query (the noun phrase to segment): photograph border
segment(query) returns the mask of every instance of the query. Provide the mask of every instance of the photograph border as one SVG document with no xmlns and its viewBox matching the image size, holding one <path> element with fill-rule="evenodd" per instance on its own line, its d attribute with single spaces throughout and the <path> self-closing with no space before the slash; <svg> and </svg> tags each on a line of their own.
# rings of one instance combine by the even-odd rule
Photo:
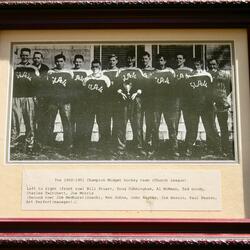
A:
<svg viewBox="0 0 250 250">
<path fill-rule="evenodd" d="M 210 40 L 206 41 L 201 40 L 197 41 L 196 40 L 172 41 L 136 41 L 130 40 L 132 41 L 114 41 L 116 42 L 108 41 L 92 41 L 94 42 L 89 41 L 85 42 L 77 41 L 58 41 L 60 42 L 52 41 L 40 42 L 36 41 L 22 42 L 11 42 L 11 53 L 10 57 L 11 65 L 11 69 L 9 75 L 9 98 L 7 110 L 8 117 L 7 122 L 7 131 L 6 143 L 7 147 L 5 159 L 5 163 L 9 165 L 14 164 L 32 164 L 30 165 L 39 164 L 80 164 L 113 163 L 117 164 L 124 163 L 143 163 L 148 164 L 152 163 L 163 164 L 176 164 L 180 163 L 191 164 L 200 164 L 198 163 L 207 164 L 229 164 L 236 163 L 236 164 L 240 162 L 239 151 L 239 127 L 237 126 L 238 118 L 239 108 L 237 104 L 238 95 L 236 85 L 235 58 L 235 48 L 233 40 Z M 24 45 L 22 46 L 51 45 L 66 45 L 64 46 L 79 45 L 102 46 L 131 45 L 135 46 L 142 45 L 158 45 L 162 46 L 173 45 L 182 45 L 187 44 L 194 45 L 201 45 L 218 44 L 228 44 L 230 47 L 230 51 L 231 55 L 230 59 L 232 68 L 231 70 L 232 74 L 231 76 L 232 82 L 232 100 L 234 109 L 233 112 L 233 125 L 234 129 L 233 133 L 234 159 L 232 160 L 114 160 L 45 160 L 10 160 L 10 142 L 11 120 L 11 108 L 13 96 L 13 74 L 14 56 L 13 58 L 14 47 Z"/>
<path fill-rule="evenodd" d="M 80 4 L 75 1 L 62 1 L 61 5 L 58 1 L 5 1 L 0 7 L 0 29 L 4 30 L 15 29 L 67 29 L 80 28 L 84 29 L 91 28 L 175 28 L 240 28 L 248 30 L 248 42 L 250 46 L 250 4 L 244 1 L 220 1 L 209 1 L 205 3 L 201 1 L 185 1 L 179 2 L 175 1 L 139 4 L 134 1 L 130 1 L 126 4 L 120 2 L 116 4 L 110 1 L 98 1 Z M 144 220 L 130 221 L 92 220 L 55 219 L 51 220 L 9 219 L 0 219 L 0 244 L 28 246 L 34 244 L 40 246 L 48 244 L 62 246 L 70 242 L 74 245 L 97 246 L 110 245 L 115 246 L 123 243 L 130 246 L 149 244 L 173 246 L 210 246 L 241 246 L 250 245 L 250 219 L 234 220 L 157 220 L 149 221 Z M 111 232 L 114 237 L 100 239 L 101 234 Z M 43 19 L 39 7 L 46 7 L 47 13 Z M 71 232 L 79 232 L 79 238 L 72 236 Z M 223 13 L 222 18 L 211 13 Z M 65 14 L 65 9 L 72 9 L 69 13 Z M 64 228 L 62 233 L 58 235 L 60 228 Z M 147 238 L 140 238 L 139 232 Z M 121 11 L 117 17 L 117 7 Z M 158 235 L 151 238 L 152 233 Z M 127 237 L 125 231 L 130 233 Z"/>
</svg>

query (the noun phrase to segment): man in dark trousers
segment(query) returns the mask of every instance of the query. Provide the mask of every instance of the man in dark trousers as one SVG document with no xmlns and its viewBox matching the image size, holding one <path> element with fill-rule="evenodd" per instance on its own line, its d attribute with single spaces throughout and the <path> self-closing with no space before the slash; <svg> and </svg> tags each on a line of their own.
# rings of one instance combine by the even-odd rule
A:
<svg viewBox="0 0 250 250">
<path fill-rule="evenodd" d="M 109 134 L 109 138 L 108 139 L 112 146 L 116 145 L 117 143 L 117 117 L 118 119 L 117 112 L 118 112 L 117 107 L 117 98 L 115 90 L 116 89 L 117 81 L 117 77 L 119 70 L 117 66 L 118 62 L 118 58 L 115 54 L 111 54 L 109 57 L 109 64 L 107 69 L 103 70 L 103 74 L 107 76 L 110 80 L 111 84 L 110 88 L 108 88 L 106 96 L 107 96 L 106 100 L 107 104 L 107 110 L 106 112 L 108 119 L 109 124 L 108 127 L 110 129 Z M 112 122 L 112 127 L 111 125 Z"/>
<path fill-rule="evenodd" d="M 85 146 L 87 150 L 90 145 L 92 132 L 95 118 L 98 126 L 99 132 L 99 144 L 104 152 L 106 152 L 109 133 L 110 131 L 109 127 L 110 123 L 109 124 L 108 118 L 106 114 L 107 107 L 106 96 L 107 91 L 111 84 L 109 78 L 102 73 L 101 66 L 101 62 L 95 59 L 91 63 L 91 69 L 93 73 L 85 78 L 83 84 L 86 88 L 86 101 L 87 107 L 86 111 L 85 134 L 86 142 Z"/>
<path fill-rule="evenodd" d="M 154 150 L 158 151 L 159 143 L 159 130 L 161 119 L 162 114 L 163 114 L 166 124 L 168 128 L 169 138 L 169 147 L 168 151 L 169 157 L 179 157 L 177 137 L 178 128 L 179 108 L 179 104 L 177 96 L 176 81 L 175 71 L 173 69 L 166 66 L 167 61 L 165 56 L 161 54 L 157 55 L 158 61 L 158 69 L 152 76 L 153 86 L 154 90 L 155 124 L 154 129 L 153 146 Z"/>
<path fill-rule="evenodd" d="M 14 148 L 19 145 L 20 140 L 21 136 L 21 121 L 24 120 L 25 130 L 25 145 L 24 149 L 29 152 L 33 151 L 35 143 L 35 104 L 37 92 L 39 81 L 39 72 L 37 68 L 30 64 L 29 60 L 31 52 L 30 48 L 22 48 L 20 54 L 20 58 L 21 60 L 19 64 L 17 64 L 14 70 L 13 89 L 12 108 L 11 141 L 10 148 Z"/>
<path fill-rule="evenodd" d="M 84 140 L 85 121 L 86 117 L 86 111 L 87 107 L 86 98 L 86 86 L 83 86 L 84 81 L 87 76 L 91 74 L 90 70 L 83 69 L 84 58 L 82 54 L 78 54 L 74 56 L 74 67 L 72 68 L 73 74 L 73 93 L 71 105 L 71 118 L 72 126 L 73 142 L 75 150 L 79 152 L 83 152 Z"/>
<path fill-rule="evenodd" d="M 48 139 L 48 132 L 47 130 L 49 121 L 48 118 L 49 117 L 48 110 L 49 106 L 48 105 L 48 95 L 49 95 L 48 91 L 49 89 L 47 83 L 47 75 L 49 68 L 47 65 L 43 64 L 43 60 L 44 58 L 42 53 L 36 50 L 33 54 L 33 66 L 35 66 L 38 70 L 40 75 L 39 80 L 39 88 L 37 94 L 37 101 L 36 114 L 37 132 L 36 130 L 37 135 L 37 139 L 38 143 L 45 144 L 47 143 Z"/>
<path fill-rule="evenodd" d="M 63 131 L 63 143 L 64 149 L 66 153 L 70 153 L 72 149 L 73 145 L 71 117 L 71 110 L 72 94 L 73 90 L 72 89 L 73 73 L 71 70 L 65 69 L 65 63 L 66 59 L 63 54 L 59 54 L 54 57 L 55 61 L 55 67 L 48 71 L 48 83 L 50 87 L 49 115 L 49 127 L 48 129 L 50 142 L 54 144 L 54 135 L 53 133 L 55 121 L 58 111 L 60 115 L 62 123 Z"/>
<path fill-rule="evenodd" d="M 194 63 L 195 68 L 191 75 L 189 76 L 185 86 L 185 94 L 183 98 L 183 109 L 186 128 L 186 136 L 185 140 L 186 148 L 186 156 L 191 156 L 193 152 L 192 149 L 197 137 L 198 130 L 199 118 L 201 117 L 205 130 L 206 134 L 206 138 L 207 146 L 216 155 L 219 151 L 219 139 L 215 124 L 214 117 L 214 111 L 212 93 L 212 84 L 213 80 L 211 74 L 201 68 L 203 65 L 201 60 L 195 58 Z"/>
<path fill-rule="evenodd" d="M 152 76 L 156 69 L 151 66 L 151 58 L 150 54 L 146 51 L 145 51 L 142 56 L 142 71 L 145 77 L 145 81 L 143 87 L 144 91 L 142 95 L 142 112 L 146 115 L 141 117 L 143 118 L 145 117 L 146 130 L 145 137 L 145 148 L 147 152 L 148 152 L 150 156 L 152 153 L 152 138 L 153 134 L 154 118 L 154 100 L 153 91 Z"/>
<path fill-rule="evenodd" d="M 232 92 L 231 79 L 230 74 L 227 72 L 220 69 L 219 70 L 219 65 L 217 60 L 212 58 L 209 62 L 210 71 L 208 72 L 212 75 L 213 79 L 212 90 L 212 94 L 215 106 L 215 111 L 218 121 L 220 128 L 221 149 L 224 156 L 227 156 L 233 149 L 233 143 L 229 141 L 228 120 L 228 114 L 230 106 L 230 104 L 227 99 L 231 92 Z"/>
<path fill-rule="evenodd" d="M 138 156 L 145 156 L 145 152 L 143 149 L 143 142 L 142 119 L 142 103 L 141 99 L 143 84 L 146 78 L 144 77 L 143 73 L 140 68 L 135 67 L 135 56 L 132 54 L 127 54 L 127 67 L 120 69 L 118 77 L 117 94 L 119 99 L 118 103 L 120 111 L 119 113 L 118 136 L 118 153 L 123 155 L 125 153 L 126 143 L 126 127 L 129 119 L 131 124 L 133 134 L 133 138 L 137 151 Z"/>
</svg>

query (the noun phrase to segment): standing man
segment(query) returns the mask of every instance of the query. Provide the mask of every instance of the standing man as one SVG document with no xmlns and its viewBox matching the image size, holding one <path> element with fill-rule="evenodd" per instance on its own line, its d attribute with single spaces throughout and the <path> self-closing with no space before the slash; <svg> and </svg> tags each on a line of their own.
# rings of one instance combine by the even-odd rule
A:
<svg viewBox="0 0 250 250">
<path fill-rule="evenodd" d="M 117 112 L 118 114 L 117 105 L 117 97 L 115 91 L 117 83 L 117 78 L 118 72 L 119 70 L 117 66 L 118 62 L 118 58 L 115 54 L 111 54 L 109 57 L 109 64 L 108 69 L 104 70 L 103 73 L 105 75 L 110 79 L 111 84 L 110 88 L 107 89 L 107 100 L 106 98 L 107 106 L 107 112 L 106 112 L 108 120 L 108 126 L 109 130 L 108 135 L 108 140 L 113 144 L 117 144 L 117 117 L 118 119 Z M 112 131 L 111 128 L 111 121 L 112 123 Z"/>
<path fill-rule="evenodd" d="M 188 76 L 192 73 L 193 69 L 185 66 L 186 59 L 184 55 L 185 54 L 177 54 L 176 58 L 177 64 L 177 68 L 175 69 L 176 77 L 177 96 L 180 108 L 179 113 L 179 119 L 181 115 L 181 109 L 183 112 L 183 107 L 182 100 L 184 95 L 185 97 L 185 86 Z"/>
<path fill-rule="evenodd" d="M 43 55 L 40 51 L 35 51 L 33 54 L 33 66 L 37 68 L 39 72 L 40 75 L 39 80 L 39 88 L 37 94 L 37 105 L 36 112 L 37 134 L 37 139 L 39 143 L 46 144 L 48 140 L 48 132 L 47 130 L 49 121 L 48 118 L 49 117 L 48 112 L 48 92 L 49 88 L 47 84 L 47 75 L 49 68 L 47 65 L 43 64 Z"/>
<path fill-rule="evenodd" d="M 192 74 L 188 78 L 187 83 L 185 87 L 185 94 L 183 98 L 183 109 L 185 116 L 184 116 L 186 128 L 187 131 L 185 140 L 186 148 L 186 156 L 191 156 L 193 144 L 195 143 L 197 136 L 199 120 L 200 116 L 201 118 L 205 129 L 206 135 L 207 147 L 217 154 L 219 150 L 219 139 L 215 124 L 214 117 L 214 112 L 212 94 L 212 82 L 213 80 L 211 74 L 202 69 L 203 64 L 201 60 L 195 58 L 194 63 L 195 69 Z"/>
<path fill-rule="evenodd" d="M 83 55 L 78 54 L 74 56 L 74 66 L 72 69 L 74 75 L 73 80 L 73 93 L 71 107 L 71 116 L 72 126 L 73 140 L 74 148 L 79 151 L 81 151 L 84 144 L 84 136 L 85 124 L 87 104 L 86 101 L 86 86 L 83 86 L 84 81 L 86 77 L 90 74 L 90 71 L 88 70 L 83 69 L 84 58 Z"/>
<path fill-rule="evenodd" d="M 212 58 L 209 62 L 210 70 L 211 71 L 209 71 L 213 78 L 212 93 L 213 98 L 215 106 L 215 110 L 220 128 L 221 149 L 224 156 L 227 156 L 232 149 L 233 147 L 232 143 L 229 141 L 228 120 L 228 111 L 230 107 L 230 105 L 227 98 L 230 93 L 232 92 L 231 79 L 229 74 L 225 71 L 219 69 L 219 65 L 217 60 Z"/>
<path fill-rule="evenodd" d="M 59 54 L 54 57 L 55 63 L 55 67 L 48 71 L 48 82 L 50 87 L 51 95 L 50 93 L 49 110 L 49 127 L 48 131 L 50 140 L 54 140 L 53 132 L 54 128 L 54 125 L 57 113 L 59 111 L 62 123 L 63 128 L 64 146 L 65 151 L 69 153 L 71 151 L 73 144 L 72 136 L 71 117 L 72 88 L 73 75 L 72 71 L 65 69 L 65 63 L 66 59 L 63 54 Z"/>
<path fill-rule="evenodd" d="M 143 73 L 140 69 L 135 67 L 135 56 L 132 54 L 127 54 L 127 67 L 119 70 L 118 78 L 117 93 L 119 100 L 118 104 L 120 110 L 119 114 L 118 137 L 118 147 L 119 153 L 123 154 L 126 147 L 126 127 L 129 119 L 130 120 L 133 134 L 133 138 L 139 155 L 145 155 L 145 152 L 143 150 L 143 142 L 142 119 L 142 105 L 141 96 L 143 92 L 142 88 L 146 78 L 144 77 Z"/>
<path fill-rule="evenodd" d="M 155 111 L 155 121 L 153 143 L 154 150 L 158 150 L 159 138 L 159 130 L 161 118 L 162 114 L 163 114 L 166 123 L 168 128 L 169 136 L 169 140 L 170 144 L 169 151 L 170 156 L 179 157 L 178 147 L 177 136 L 179 112 L 179 106 L 176 85 L 176 81 L 175 72 L 172 68 L 166 67 L 166 57 L 161 54 L 157 56 L 158 60 L 159 69 L 152 75 L 152 79 L 154 87 Z"/>
<path fill-rule="evenodd" d="M 144 75 L 146 78 L 144 84 L 144 92 L 142 96 L 142 111 L 144 115 L 145 113 L 146 132 L 145 139 L 145 145 L 147 152 L 148 150 L 151 155 L 152 151 L 152 141 L 154 122 L 154 100 L 153 91 L 152 76 L 156 69 L 151 66 L 151 58 L 149 53 L 145 51 L 142 56 L 142 71 Z M 142 114 L 142 118 L 144 118 L 143 116 Z"/>
<path fill-rule="evenodd" d="M 21 136 L 21 121 L 24 120 L 25 130 L 25 150 L 29 152 L 33 151 L 34 147 L 35 139 L 35 100 L 37 92 L 38 86 L 38 82 L 39 72 L 36 67 L 30 64 L 29 60 L 31 52 L 30 48 L 22 48 L 20 54 L 20 58 L 21 60 L 19 64 L 17 64 L 14 70 L 13 88 L 12 111 L 11 139 L 11 148 L 14 148 L 19 145 L 20 140 Z"/>
<path fill-rule="evenodd" d="M 108 89 L 111 85 L 110 79 L 102 73 L 101 68 L 101 61 L 94 59 L 91 64 L 91 69 L 93 73 L 85 78 L 83 84 L 86 88 L 86 105 L 87 103 L 86 116 L 85 136 L 87 145 L 90 144 L 91 140 L 92 131 L 95 119 L 98 125 L 99 131 L 99 143 L 104 151 L 106 150 L 108 138 L 108 133 L 110 132 L 109 125 L 108 117 L 106 113 L 107 109 L 106 94 Z"/>
</svg>

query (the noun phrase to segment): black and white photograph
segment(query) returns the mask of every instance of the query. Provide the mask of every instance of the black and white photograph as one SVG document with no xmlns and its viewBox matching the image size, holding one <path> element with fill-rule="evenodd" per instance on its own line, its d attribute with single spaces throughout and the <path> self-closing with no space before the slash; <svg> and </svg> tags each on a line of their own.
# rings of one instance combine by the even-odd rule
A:
<svg viewBox="0 0 250 250">
<path fill-rule="evenodd" d="M 64 161 L 68 162 L 111 161 L 181 162 L 204 161 L 237 161 L 237 136 L 235 94 L 237 83 L 234 76 L 234 49 L 233 42 L 201 42 L 196 41 L 180 42 L 157 42 L 83 43 L 62 43 L 13 43 L 11 53 L 12 60 L 9 93 L 8 158 L 10 162 L 29 161 L 33 162 Z"/>
</svg>

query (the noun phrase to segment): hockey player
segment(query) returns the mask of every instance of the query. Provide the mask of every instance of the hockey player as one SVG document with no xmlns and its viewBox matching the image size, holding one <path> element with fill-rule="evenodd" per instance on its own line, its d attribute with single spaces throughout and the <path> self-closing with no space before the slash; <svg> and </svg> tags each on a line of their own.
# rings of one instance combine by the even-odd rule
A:
<svg viewBox="0 0 250 250">
<path fill-rule="evenodd" d="M 158 60 L 159 68 L 152 76 L 154 92 L 155 121 L 153 143 L 153 148 L 158 151 L 159 137 L 159 129 L 162 113 L 168 128 L 170 145 L 169 150 L 169 156 L 174 157 L 179 157 L 177 137 L 179 110 L 179 105 L 177 95 L 176 85 L 175 72 L 172 68 L 166 67 L 166 57 L 161 54 L 157 56 Z"/>
<path fill-rule="evenodd" d="M 145 116 L 146 131 L 145 138 L 145 147 L 147 151 L 148 151 L 150 155 L 152 152 L 152 139 L 153 133 L 152 135 L 154 123 L 154 98 L 153 93 L 152 74 L 156 71 L 154 70 L 156 69 L 151 66 L 151 58 L 150 54 L 146 51 L 145 51 L 142 56 L 142 71 L 144 75 L 146 78 L 144 82 L 144 87 L 143 85 L 144 92 L 142 96 L 142 111 Z"/>
<path fill-rule="evenodd" d="M 219 151 L 218 145 L 219 139 L 216 129 L 214 118 L 214 113 L 212 95 L 212 82 L 213 80 L 211 74 L 202 69 L 202 61 L 198 59 L 195 59 L 194 62 L 195 69 L 190 76 L 189 76 L 185 86 L 185 94 L 183 97 L 183 111 L 185 115 L 186 135 L 185 141 L 186 147 L 186 156 L 191 156 L 192 152 L 192 147 L 196 140 L 198 129 L 199 118 L 201 117 L 205 130 L 206 134 L 206 140 L 208 148 L 212 150 L 216 153 Z"/>
<path fill-rule="evenodd" d="M 38 70 L 40 75 L 39 80 L 39 88 L 37 94 L 37 105 L 36 112 L 37 134 L 37 139 L 38 143 L 46 144 L 48 140 L 48 135 L 47 130 L 49 121 L 48 118 L 49 117 L 48 112 L 48 92 L 49 88 L 47 84 L 47 75 L 49 68 L 49 67 L 42 62 L 44 58 L 42 53 L 36 50 L 33 54 L 33 66 L 35 66 Z"/>
<path fill-rule="evenodd" d="M 221 148 L 222 152 L 224 156 L 227 156 L 232 149 L 233 147 L 232 142 L 231 144 L 229 140 L 228 121 L 228 113 L 230 106 L 230 104 L 227 99 L 232 90 L 230 74 L 227 72 L 219 69 L 219 65 L 217 60 L 212 58 L 209 62 L 210 69 L 209 73 L 213 76 L 212 94 L 215 106 L 215 110 L 220 128 Z"/>
<path fill-rule="evenodd" d="M 85 132 L 85 136 L 87 144 L 86 147 L 91 141 L 92 130 L 94 125 L 95 117 L 98 125 L 99 131 L 99 146 L 100 144 L 105 152 L 107 146 L 108 134 L 110 130 L 109 127 L 109 123 L 108 118 L 106 114 L 107 105 L 106 100 L 106 93 L 108 89 L 111 85 L 110 79 L 102 73 L 101 68 L 101 62 L 95 59 L 91 63 L 91 69 L 93 73 L 85 78 L 83 84 L 86 89 L 86 102 L 87 106 L 86 113 Z"/>
<path fill-rule="evenodd" d="M 86 101 L 86 86 L 83 86 L 84 81 L 87 76 L 91 74 L 90 70 L 87 70 L 83 69 L 84 58 L 83 55 L 78 54 L 74 56 L 74 61 L 73 59 L 74 66 L 72 69 L 74 75 L 73 80 L 73 94 L 71 106 L 71 116 L 72 126 L 73 140 L 74 148 L 78 151 L 82 151 L 82 148 L 84 144 L 84 136 L 85 124 L 87 104 Z"/>
<path fill-rule="evenodd" d="M 186 59 L 184 56 L 184 54 L 177 54 L 176 59 L 177 63 L 177 67 L 175 70 L 176 76 L 176 80 L 177 94 L 180 108 L 179 112 L 179 116 L 180 118 L 182 107 L 182 101 L 183 97 L 185 94 L 184 89 L 185 91 L 185 87 L 186 81 L 188 76 L 192 73 L 193 69 L 185 66 Z"/>
<path fill-rule="evenodd" d="M 23 118 L 25 128 L 25 150 L 30 152 L 34 150 L 35 136 L 35 120 L 34 122 L 35 114 L 35 101 L 37 92 L 39 72 L 37 68 L 30 64 L 29 59 L 31 52 L 30 48 L 22 48 L 20 54 L 21 61 L 16 66 L 14 70 L 13 88 L 12 111 L 11 137 L 11 148 L 14 148 L 19 145 L 20 140 L 21 136 L 21 122 Z"/>
<path fill-rule="evenodd" d="M 71 116 L 72 87 L 73 75 L 73 71 L 65 69 L 65 63 L 66 59 L 63 54 L 59 54 L 54 57 L 55 61 L 55 67 L 48 71 L 48 81 L 50 88 L 49 114 L 49 130 L 48 128 L 49 135 L 49 139 L 52 140 L 54 139 L 53 133 L 56 116 L 58 111 L 60 115 L 62 123 L 63 129 L 64 146 L 65 152 L 70 153 L 72 149 L 73 145 L 72 137 Z"/>
<path fill-rule="evenodd" d="M 113 143 L 111 144 L 116 144 L 117 142 L 117 118 L 118 120 L 117 112 L 118 114 L 117 105 L 117 97 L 115 91 L 117 83 L 117 78 L 118 72 L 119 70 L 117 66 L 118 62 L 118 58 L 115 54 L 111 54 L 109 57 L 109 64 L 108 69 L 104 70 L 103 73 L 105 75 L 110 79 L 111 83 L 111 85 L 107 92 L 106 97 L 107 95 L 106 103 L 107 101 L 107 109 L 106 113 L 108 120 L 109 124 L 108 127 L 110 130 L 108 133 L 108 140 Z M 111 123 L 112 121 L 112 125 L 111 127 Z"/>
<path fill-rule="evenodd" d="M 142 104 L 141 99 L 143 84 L 145 82 L 145 78 L 142 71 L 138 68 L 135 67 L 135 56 L 132 54 L 127 54 L 127 67 L 120 69 L 118 77 L 117 93 L 119 100 L 118 104 L 120 110 L 119 114 L 118 137 L 118 148 L 119 154 L 124 154 L 126 146 L 126 127 L 129 119 L 131 124 L 133 134 L 133 138 L 139 155 L 145 155 L 145 152 L 143 151 L 142 116 Z"/>
</svg>

